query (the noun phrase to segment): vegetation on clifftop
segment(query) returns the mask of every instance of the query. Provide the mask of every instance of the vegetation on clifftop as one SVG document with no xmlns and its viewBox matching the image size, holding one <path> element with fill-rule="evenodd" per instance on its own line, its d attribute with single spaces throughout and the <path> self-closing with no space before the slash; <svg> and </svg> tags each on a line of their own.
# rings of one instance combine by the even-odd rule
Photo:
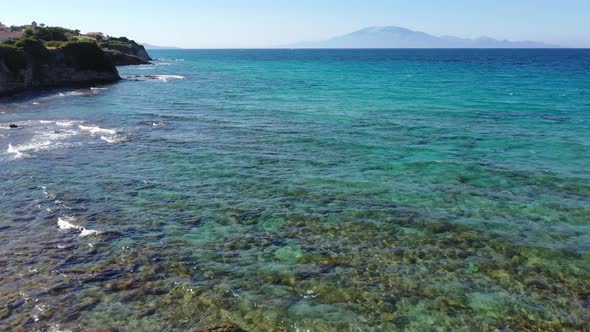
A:
<svg viewBox="0 0 590 332">
<path fill-rule="evenodd" d="M 25 36 L 34 38 L 45 41 L 66 41 L 74 39 L 76 36 L 80 36 L 80 30 L 73 30 L 65 28 L 59 27 L 39 27 L 35 28 L 30 28 L 25 30 Z"/>
<path fill-rule="evenodd" d="M 97 44 L 101 49 L 120 52 L 134 57 L 138 57 L 146 61 L 151 60 L 144 47 L 134 41 L 124 37 L 116 37 L 106 36 L 100 33 L 94 33 L 82 35 L 79 30 L 74 30 L 61 27 L 35 27 L 29 26 L 24 28 L 24 36 L 20 39 L 13 39 L 6 41 L 0 45 L 12 45 L 16 47 L 28 47 L 38 55 L 42 56 L 45 48 L 62 48 L 66 47 L 71 48 L 69 43 L 83 42 Z M 78 48 L 85 48 L 87 52 L 93 53 L 91 59 L 98 59 L 96 52 L 89 46 L 82 45 Z M 46 46 L 42 48 L 40 44 Z M 117 59 L 121 59 L 120 55 Z"/>
</svg>

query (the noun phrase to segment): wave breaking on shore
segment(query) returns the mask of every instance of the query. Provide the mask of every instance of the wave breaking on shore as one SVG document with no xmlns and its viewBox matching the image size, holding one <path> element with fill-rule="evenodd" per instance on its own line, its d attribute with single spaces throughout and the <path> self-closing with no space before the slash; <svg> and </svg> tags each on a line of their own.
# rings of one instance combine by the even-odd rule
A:
<svg viewBox="0 0 590 332">
<path fill-rule="evenodd" d="M 114 129 L 106 128 L 91 124 L 87 124 L 83 121 L 71 120 L 31 120 L 13 123 L 0 123 L 0 139 L 7 142 L 7 147 L 4 153 L 12 159 L 16 160 L 35 156 L 36 153 L 58 149 L 91 142 L 96 139 L 112 144 L 127 141 L 128 137 Z"/>
</svg>

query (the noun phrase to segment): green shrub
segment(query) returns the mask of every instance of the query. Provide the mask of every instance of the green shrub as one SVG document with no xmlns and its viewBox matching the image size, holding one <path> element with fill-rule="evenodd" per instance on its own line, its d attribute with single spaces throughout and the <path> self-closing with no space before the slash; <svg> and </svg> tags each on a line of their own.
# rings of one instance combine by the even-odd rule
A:
<svg viewBox="0 0 590 332">
<path fill-rule="evenodd" d="M 61 48 L 64 44 L 66 42 L 58 41 L 49 41 L 44 43 L 46 47 L 48 47 Z"/>
<path fill-rule="evenodd" d="M 0 61 L 4 61 L 7 67 L 12 71 L 16 71 L 25 68 L 27 64 L 25 55 L 23 51 L 15 47 L 6 45 L 0 45 Z"/>
<path fill-rule="evenodd" d="M 128 43 L 131 41 L 128 38 L 124 37 L 118 37 L 120 38 L 114 37 L 110 37 L 109 41 L 114 41 L 118 42 L 116 41 L 123 43 Z"/>
<path fill-rule="evenodd" d="M 19 48 L 23 48 L 25 52 L 32 55 L 35 60 L 44 60 L 50 57 L 50 53 L 44 45 L 39 39 L 33 38 L 27 38 L 16 41 L 15 46 Z"/>
<path fill-rule="evenodd" d="M 79 30 L 72 30 L 60 27 L 39 27 L 33 30 L 32 37 L 40 39 L 46 41 L 67 41 L 73 37 L 79 35 Z"/>
</svg>

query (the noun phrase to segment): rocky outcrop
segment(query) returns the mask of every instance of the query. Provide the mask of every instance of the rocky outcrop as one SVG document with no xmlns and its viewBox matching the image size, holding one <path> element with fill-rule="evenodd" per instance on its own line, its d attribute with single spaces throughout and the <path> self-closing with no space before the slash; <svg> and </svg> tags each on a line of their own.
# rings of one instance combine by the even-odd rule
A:
<svg viewBox="0 0 590 332">
<path fill-rule="evenodd" d="M 122 37 L 118 39 L 114 38 L 100 43 L 100 47 L 111 55 L 117 66 L 144 64 L 148 64 L 152 59 L 149 55 L 144 46 Z M 136 58 L 143 60 L 143 62 L 141 62 Z"/>
<path fill-rule="evenodd" d="M 95 44 L 88 42 L 71 42 L 57 49 L 46 49 L 42 43 L 30 40 L 20 47 L 0 46 L 0 96 L 4 96 L 27 90 L 36 89 L 73 86 L 88 86 L 93 84 L 114 82 L 121 79 L 111 57 Z"/>
<path fill-rule="evenodd" d="M 109 56 L 115 65 L 118 66 L 139 65 L 146 64 L 151 64 L 150 62 L 140 57 L 132 55 L 115 50 L 103 49 Z"/>
</svg>

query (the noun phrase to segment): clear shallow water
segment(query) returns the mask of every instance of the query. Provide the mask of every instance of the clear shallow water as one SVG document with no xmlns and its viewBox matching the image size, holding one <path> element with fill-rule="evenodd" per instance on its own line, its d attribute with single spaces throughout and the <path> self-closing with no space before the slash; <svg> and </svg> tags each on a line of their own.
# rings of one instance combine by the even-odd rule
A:
<svg viewBox="0 0 590 332">
<path fill-rule="evenodd" d="M 0 327 L 15 330 L 84 330 L 106 326 L 125 331 L 183 331 L 230 323 L 246 330 L 526 330 L 589 330 L 590 310 L 590 50 L 462 50 L 234 51 L 156 51 L 156 65 L 121 68 L 126 81 L 100 89 L 53 92 L 3 101 L 0 105 Z"/>
</svg>

